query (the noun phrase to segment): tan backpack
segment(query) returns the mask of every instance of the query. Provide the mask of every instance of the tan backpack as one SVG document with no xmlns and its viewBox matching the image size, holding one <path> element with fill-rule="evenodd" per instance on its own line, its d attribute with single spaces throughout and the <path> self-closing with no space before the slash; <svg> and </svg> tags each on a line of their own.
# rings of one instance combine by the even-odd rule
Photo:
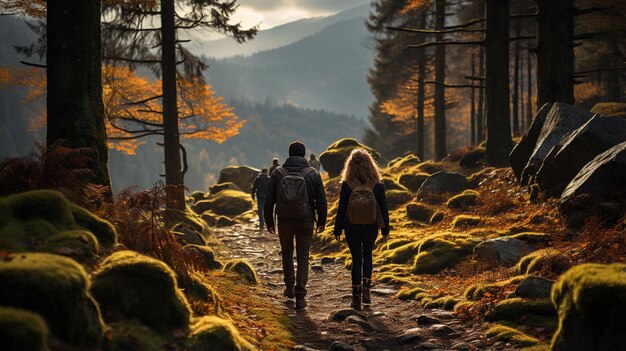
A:
<svg viewBox="0 0 626 351">
<path fill-rule="evenodd" d="M 381 212 L 379 208 L 374 194 L 373 189 L 377 182 L 363 183 L 356 181 L 346 181 L 347 184 L 352 190 L 348 203 L 346 215 L 351 224 L 366 225 L 377 223 L 378 228 L 382 228 L 384 225 Z"/>
</svg>

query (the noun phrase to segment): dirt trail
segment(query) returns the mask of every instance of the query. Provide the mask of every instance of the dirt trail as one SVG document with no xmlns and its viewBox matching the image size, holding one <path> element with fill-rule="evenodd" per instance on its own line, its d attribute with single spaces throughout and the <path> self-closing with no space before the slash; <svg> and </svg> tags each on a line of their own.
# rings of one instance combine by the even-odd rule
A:
<svg viewBox="0 0 626 351">
<path fill-rule="evenodd" d="M 296 350 L 329 350 L 334 341 L 347 343 L 357 350 L 514 350 L 512 346 L 499 342 L 493 342 L 483 337 L 487 326 L 479 322 L 466 322 L 455 318 L 453 314 L 444 310 L 423 309 L 414 302 L 407 302 L 392 298 L 398 290 L 394 287 L 376 283 L 372 288 L 372 304 L 364 309 L 361 315 L 346 317 L 340 314 L 333 321 L 332 314 L 340 310 L 349 310 L 351 296 L 349 272 L 342 264 L 334 262 L 323 264 L 312 260 L 309 280 L 307 301 L 308 307 L 303 311 L 295 311 L 293 301 L 282 296 L 283 288 L 280 248 L 277 236 L 265 232 L 260 232 L 252 225 L 238 225 L 233 227 L 214 230 L 216 234 L 226 246 L 220 253 L 223 257 L 242 258 L 251 263 L 256 270 L 261 284 L 267 286 L 269 298 L 291 318 L 295 327 Z M 351 350 L 345 347 L 332 350 Z"/>
</svg>

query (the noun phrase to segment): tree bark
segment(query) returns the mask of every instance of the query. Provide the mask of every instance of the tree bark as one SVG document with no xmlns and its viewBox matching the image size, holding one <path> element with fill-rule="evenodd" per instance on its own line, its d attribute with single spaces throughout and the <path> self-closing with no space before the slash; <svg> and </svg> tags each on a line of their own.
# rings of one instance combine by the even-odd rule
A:
<svg viewBox="0 0 626 351">
<path fill-rule="evenodd" d="M 486 28 L 485 39 L 486 61 L 486 75 L 485 80 L 487 107 L 487 117 L 486 160 L 490 165 L 505 165 L 508 161 L 508 156 L 512 146 L 510 125 L 509 50 L 509 0 L 486 0 Z"/>
<path fill-rule="evenodd" d="M 561 102 L 574 105 L 574 57 L 573 44 L 574 30 L 573 13 L 575 9 L 573 0 L 535 0 L 537 7 L 537 58 L 537 83 L 538 89 L 537 104 L 538 108 L 549 102 Z"/>
<path fill-rule="evenodd" d="M 447 154 L 446 128 L 445 93 L 445 86 L 446 47 L 442 45 L 438 45 L 435 49 L 435 90 L 434 94 L 435 116 L 435 129 L 434 133 L 435 145 L 435 160 L 442 160 Z M 445 28 L 445 0 L 435 0 L 436 29 L 440 30 Z M 444 36 L 441 32 L 435 35 L 437 43 L 442 41 Z"/>
<path fill-rule="evenodd" d="M 471 88 L 471 104 L 470 109 L 471 107 L 470 116 L 470 145 L 475 147 L 476 143 L 476 136 L 475 132 L 476 128 L 475 129 L 476 122 L 475 99 L 475 88 Z M 472 52 L 471 59 L 471 76 L 474 77 L 475 75 L 475 54 L 476 53 Z"/>
<path fill-rule="evenodd" d="M 514 60 L 514 69 L 513 92 L 513 97 L 512 106 L 513 110 L 512 117 L 513 131 L 514 135 L 519 135 L 520 131 L 519 125 L 520 123 L 519 115 L 520 95 L 519 93 L 520 89 L 519 85 L 520 81 L 519 69 L 520 67 L 520 40 L 515 41 Z M 516 37 L 519 37 L 521 30 L 520 23 L 519 19 L 516 23 Z"/>
<path fill-rule="evenodd" d="M 59 141 L 63 141 L 66 146 L 73 148 L 90 148 L 94 150 L 90 167 L 93 172 L 90 182 L 111 187 L 108 169 L 108 151 L 104 118 L 104 110 L 102 98 L 101 72 L 102 68 L 101 55 L 101 29 L 100 25 L 101 1 L 95 0 L 85 0 L 74 2 L 51 0 L 47 2 L 47 129 L 46 144 L 50 146 Z"/>
<path fill-rule="evenodd" d="M 520 129 L 520 134 L 523 134 L 527 128 L 525 122 L 525 107 L 524 88 L 525 84 L 524 71 L 524 65 L 523 54 L 521 50 L 517 53 L 520 55 L 519 76 L 519 97 L 520 113 L 519 117 Z"/>
<path fill-rule="evenodd" d="M 417 51 L 418 75 L 417 109 L 417 155 L 423 162 L 425 154 L 425 143 L 424 120 L 425 87 L 426 61 L 426 56 L 424 48 Z M 426 21 L 427 15 L 425 10 L 420 11 L 420 28 L 422 29 L 426 28 Z"/>
<path fill-rule="evenodd" d="M 533 93 L 532 74 L 532 53 L 530 49 L 526 52 L 528 53 L 527 58 L 527 107 L 526 124 L 529 129 L 533 120 L 532 97 Z"/>
<path fill-rule="evenodd" d="M 480 144 L 484 139 L 484 113 L 485 109 L 484 98 L 484 89 L 479 89 L 478 94 L 478 108 L 476 117 L 477 133 L 476 140 L 477 138 L 477 144 Z M 484 59 L 485 55 L 483 46 L 479 50 L 479 77 L 484 78 Z"/>
<path fill-rule="evenodd" d="M 180 139 L 178 125 L 177 93 L 176 44 L 176 37 L 174 0 L 161 0 L 161 20 L 162 54 L 161 62 L 162 66 L 162 88 L 164 145 L 165 175 L 166 180 L 167 204 L 168 209 L 174 209 L 183 210 L 185 206 L 181 165 L 180 148 Z"/>
</svg>

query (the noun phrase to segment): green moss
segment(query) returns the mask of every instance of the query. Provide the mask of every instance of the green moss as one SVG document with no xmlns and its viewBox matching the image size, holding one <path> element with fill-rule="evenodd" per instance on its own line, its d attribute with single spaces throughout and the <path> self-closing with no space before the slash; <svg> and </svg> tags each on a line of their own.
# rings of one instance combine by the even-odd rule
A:
<svg viewBox="0 0 626 351">
<path fill-rule="evenodd" d="M 136 320 L 125 320 L 110 324 L 111 331 L 110 340 L 106 349 L 110 351 L 159 351 L 167 349 L 166 344 L 172 342 L 170 335 L 162 332 L 156 332 L 143 325 Z"/>
<path fill-rule="evenodd" d="M 197 320 L 193 325 L 191 329 L 191 333 L 188 339 L 188 347 L 190 351 L 220 350 L 227 351 L 246 351 L 255 349 L 252 345 L 240 336 L 236 328 L 228 321 L 215 316 L 206 316 Z"/>
<path fill-rule="evenodd" d="M 424 173 L 431 174 L 431 175 L 437 172 L 445 170 L 444 166 L 440 163 L 435 162 L 431 161 L 426 161 L 421 163 L 417 166 L 414 168 L 417 170 Z"/>
<path fill-rule="evenodd" d="M 433 211 L 426 205 L 422 203 L 411 203 L 406 206 L 406 210 L 407 216 L 410 219 L 424 222 L 428 222 L 433 215 Z"/>
<path fill-rule="evenodd" d="M 409 300 L 415 300 L 415 297 L 417 294 L 425 292 L 425 289 L 418 287 L 404 287 L 399 290 L 399 291 L 396 296 L 399 299 L 404 301 Z"/>
<path fill-rule="evenodd" d="M 446 204 L 447 207 L 453 209 L 465 210 L 472 206 L 474 206 L 479 195 L 478 191 L 470 190 L 466 190 L 459 194 L 455 195 L 448 200 Z"/>
<path fill-rule="evenodd" d="M 184 291 L 187 297 L 191 299 L 201 301 L 203 304 L 202 309 L 201 314 L 205 314 L 207 310 L 214 314 L 218 314 L 221 309 L 221 300 L 219 294 L 206 282 L 202 279 L 200 275 L 196 274 L 192 278 L 188 286 L 186 286 Z"/>
<path fill-rule="evenodd" d="M 406 203 L 412 199 L 411 193 L 405 190 L 386 190 L 385 195 L 387 202 L 390 209 L 395 209 Z"/>
<path fill-rule="evenodd" d="M 493 174 L 493 171 L 497 168 L 491 167 L 487 167 L 483 169 L 470 175 L 467 179 L 469 183 L 472 188 L 476 188 L 481 182 L 489 177 L 489 176 Z"/>
<path fill-rule="evenodd" d="M 36 190 L 12 195 L 5 198 L 11 209 L 14 218 L 23 221 L 31 219 L 40 219 L 45 220 L 53 224 L 57 227 L 68 227 L 73 226 L 75 222 L 69 202 L 61 193 L 51 190 Z"/>
<path fill-rule="evenodd" d="M 224 190 L 232 190 L 243 191 L 238 186 L 231 182 L 226 182 L 222 183 L 216 184 L 209 188 L 209 194 L 214 195 Z"/>
<path fill-rule="evenodd" d="M 600 102 L 595 104 L 591 110 L 592 113 L 598 114 L 602 114 L 608 116 L 614 116 L 619 117 L 626 118 L 626 103 L 614 102 Z"/>
<path fill-rule="evenodd" d="M 404 264 L 412 261 L 419 251 L 420 242 L 411 242 L 411 243 L 397 247 L 397 248 L 382 252 L 381 259 L 384 263 Z"/>
<path fill-rule="evenodd" d="M 472 301 L 463 300 L 459 302 L 454 306 L 453 310 L 455 313 L 459 313 L 469 311 L 476 305 L 476 301 Z"/>
<path fill-rule="evenodd" d="M 385 243 L 381 246 L 381 251 L 385 251 L 392 250 L 401 246 L 414 242 L 414 240 L 403 238 L 398 238 L 396 239 L 390 239 Z"/>
<path fill-rule="evenodd" d="M 478 242 L 466 235 L 442 233 L 430 236 L 419 241 L 418 253 L 414 260 L 413 271 L 418 274 L 435 274 L 443 269 L 452 267 L 471 254 L 474 247 Z"/>
<path fill-rule="evenodd" d="M 99 247 L 97 239 L 91 232 L 76 230 L 74 231 L 68 231 L 49 237 L 38 249 L 45 252 L 55 253 L 71 257 L 80 262 L 94 262 L 99 253 Z"/>
<path fill-rule="evenodd" d="M 535 232 L 523 232 L 515 234 L 514 234 L 509 237 L 525 241 L 529 243 L 544 243 L 550 240 L 551 236 L 549 233 Z"/>
<path fill-rule="evenodd" d="M 509 327 L 501 325 L 495 325 L 487 331 L 486 336 L 495 340 L 514 344 L 517 346 L 524 347 L 538 345 L 540 341 L 516 329 Z"/>
<path fill-rule="evenodd" d="M 464 295 L 468 300 L 472 300 L 476 301 L 481 299 L 487 294 L 495 295 L 501 293 L 506 287 L 510 285 L 518 284 L 526 277 L 523 275 L 518 275 L 510 278 L 506 280 L 488 284 L 474 284 L 470 286 L 465 290 Z"/>
<path fill-rule="evenodd" d="M 319 159 L 325 171 L 328 172 L 330 179 L 339 176 L 344 165 L 345 161 L 354 148 L 362 148 L 368 151 L 376 161 L 380 159 L 380 154 L 373 149 L 360 143 L 356 139 L 345 138 L 337 141 L 332 144 L 320 155 Z"/>
<path fill-rule="evenodd" d="M 130 251 L 119 251 L 108 257 L 94 276 L 91 291 L 105 313 L 105 319 L 112 322 L 129 319 L 137 319 L 147 326 L 160 329 L 177 328 L 186 329 L 189 322 L 190 310 L 185 297 L 179 289 L 174 273 L 171 268 L 161 261 Z"/>
<path fill-rule="evenodd" d="M 456 305 L 459 301 L 459 300 L 451 296 L 444 296 L 433 300 L 429 302 L 424 305 L 425 308 L 431 308 L 429 309 L 437 308 L 446 309 L 444 310 L 452 311 Z"/>
<path fill-rule="evenodd" d="M 553 272 L 558 273 L 567 270 L 570 266 L 569 259 L 558 251 L 553 249 L 542 249 L 533 252 L 521 258 L 519 262 L 517 263 L 516 268 L 519 274 L 529 274 L 538 272 L 544 269 L 547 269 Z"/>
<path fill-rule="evenodd" d="M 42 317 L 39 315 L 25 310 L 6 307 L 0 307 L 0 344 L 3 350 L 38 351 L 45 351 L 49 350 L 48 341 L 49 333 L 48 328 Z"/>
<path fill-rule="evenodd" d="M 444 219 L 445 215 L 446 214 L 442 211 L 437 211 L 430 217 L 430 221 L 429 219 L 430 224 L 436 224 L 440 222 Z"/>
<path fill-rule="evenodd" d="M 506 299 L 499 302 L 486 314 L 485 319 L 489 321 L 509 320 L 518 321 L 523 317 L 530 314 L 549 316 L 552 316 L 556 314 L 554 307 L 548 299 L 529 300 L 518 298 L 509 298 L 511 299 Z"/>
<path fill-rule="evenodd" d="M 403 174 L 398 178 L 398 182 L 412 192 L 417 192 L 426 179 L 431 175 L 422 171 L 417 173 L 407 173 Z"/>
<path fill-rule="evenodd" d="M 71 207 L 72 213 L 78 225 L 92 232 L 102 246 L 108 248 L 112 247 L 117 241 L 117 235 L 115 229 L 111 223 L 93 214 L 87 210 L 79 206 L 72 204 Z"/>
<path fill-rule="evenodd" d="M 226 263 L 223 268 L 223 271 L 236 273 L 238 275 L 243 279 L 243 281 L 249 284 L 257 284 L 257 277 L 255 271 L 250 264 L 242 260 L 231 260 Z"/>
<path fill-rule="evenodd" d="M 203 213 L 207 211 L 210 211 L 216 214 L 231 217 L 239 215 L 252 209 L 253 205 L 250 195 L 241 191 L 235 190 L 223 190 L 218 193 L 210 195 L 206 200 L 203 200 L 196 203 L 193 208 L 196 213 Z"/>
<path fill-rule="evenodd" d="M 220 261 L 216 260 L 214 251 L 208 246 L 204 246 L 198 245 L 190 244 L 183 247 L 183 250 L 187 252 L 192 255 L 205 264 L 208 269 L 221 269 L 223 265 Z"/>
<path fill-rule="evenodd" d="M 578 349 L 583 350 L 617 350 L 623 348 L 626 331 L 624 320 L 626 313 L 626 264 L 616 264 L 607 265 L 597 264 L 586 264 L 575 266 L 562 275 L 555 284 L 552 291 L 552 302 L 558 307 L 559 325 L 552 341 L 552 350 L 559 351 Z"/>
<path fill-rule="evenodd" d="M 463 154 L 459 160 L 460 166 L 466 168 L 475 168 L 479 166 L 478 162 L 479 163 L 485 156 L 486 149 L 481 147 L 477 147 L 470 150 Z"/>
<path fill-rule="evenodd" d="M 418 156 L 417 156 L 413 154 L 408 154 L 407 156 L 401 157 L 396 158 L 388 163 L 387 167 L 393 170 L 393 171 L 397 171 L 407 167 L 415 166 L 419 164 L 421 161 Z"/>
<path fill-rule="evenodd" d="M 395 190 L 408 191 L 408 189 L 402 185 L 392 178 L 390 177 L 383 177 L 383 184 L 384 186 L 386 191 Z"/>
<path fill-rule="evenodd" d="M 87 290 L 89 281 L 87 274 L 82 266 L 71 259 L 56 255 L 40 253 L 12 254 L 6 261 L 0 261 L 0 281 L 2 285 L 0 292 L 0 305 L 24 309 L 37 313 L 43 317 L 54 336 L 68 344 L 88 348 L 96 347 L 100 344 L 103 326 L 98 307 Z"/>
<path fill-rule="evenodd" d="M 452 224 L 451 223 L 452 228 L 459 228 L 477 226 L 481 221 L 480 217 L 476 216 L 468 215 L 458 215 L 453 219 Z"/>
</svg>

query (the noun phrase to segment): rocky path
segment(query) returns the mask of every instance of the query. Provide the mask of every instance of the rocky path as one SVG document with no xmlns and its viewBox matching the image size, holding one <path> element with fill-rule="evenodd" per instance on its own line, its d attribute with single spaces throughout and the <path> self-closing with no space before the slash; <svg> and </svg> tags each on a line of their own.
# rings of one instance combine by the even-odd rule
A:
<svg viewBox="0 0 626 351">
<path fill-rule="evenodd" d="M 393 298 L 397 290 L 389 285 L 377 284 L 372 288 L 372 304 L 359 313 L 349 309 L 351 297 L 349 271 L 339 262 L 311 262 L 307 300 L 308 308 L 303 311 L 295 311 L 293 301 L 282 296 L 283 289 L 279 242 L 277 236 L 258 231 L 253 225 L 238 225 L 230 228 L 216 229 L 216 234 L 226 246 L 221 252 L 222 256 L 245 259 L 253 265 L 261 283 L 268 287 L 268 297 L 291 318 L 295 328 L 296 350 L 503 350 L 515 349 L 501 342 L 493 342 L 484 338 L 486 326 L 480 323 L 460 321 L 450 311 L 423 309 L 414 302 L 406 302 Z"/>
</svg>

